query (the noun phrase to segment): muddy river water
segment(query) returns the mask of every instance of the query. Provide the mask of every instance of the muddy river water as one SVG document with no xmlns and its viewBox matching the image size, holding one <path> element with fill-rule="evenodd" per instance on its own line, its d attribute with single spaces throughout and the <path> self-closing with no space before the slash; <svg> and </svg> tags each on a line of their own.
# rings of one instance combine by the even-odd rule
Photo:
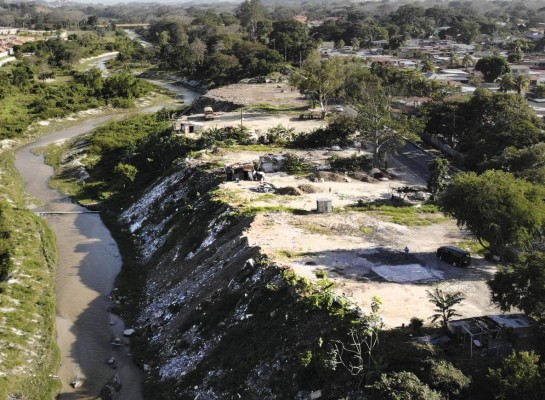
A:
<svg viewBox="0 0 545 400">
<path fill-rule="evenodd" d="M 33 154 L 32 150 L 60 140 L 65 140 L 88 132 L 100 125 L 123 114 L 94 117 L 78 125 L 49 134 L 19 149 L 16 153 L 16 165 L 25 183 L 26 191 L 41 201 L 34 211 L 51 212 L 65 212 L 66 214 L 44 214 L 56 235 L 59 257 L 56 281 L 57 311 L 56 319 L 57 339 L 61 354 L 61 363 L 58 374 L 62 384 L 60 399 L 94 399 L 108 381 L 115 377 L 121 382 L 121 388 L 114 399 L 133 400 L 143 399 L 141 388 L 142 373 L 132 361 L 128 346 L 114 346 L 110 343 L 117 336 L 123 341 L 129 341 L 123 337 L 124 323 L 119 317 L 107 311 L 111 301 L 109 296 L 112 292 L 115 278 L 120 270 L 122 262 L 117 245 L 98 213 L 86 213 L 86 209 L 73 203 L 70 199 L 48 186 L 48 181 L 53 175 L 53 168 L 43 163 L 43 157 Z M 200 94 L 181 87 L 157 82 L 184 96 L 186 102 L 190 102 Z M 115 369 L 106 363 L 112 356 L 115 360 Z M 82 383 L 81 387 L 75 388 L 70 384 L 76 380 Z M 156 106 L 142 112 L 156 111 Z"/>
</svg>

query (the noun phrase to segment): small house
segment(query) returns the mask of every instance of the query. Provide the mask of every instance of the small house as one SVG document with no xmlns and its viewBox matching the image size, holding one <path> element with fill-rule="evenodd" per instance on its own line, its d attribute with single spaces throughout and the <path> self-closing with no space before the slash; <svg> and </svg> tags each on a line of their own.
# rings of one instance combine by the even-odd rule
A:
<svg viewBox="0 0 545 400">
<path fill-rule="evenodd" d="M 259 165 L 258 169 L 266 173 L 275 172 L 281 171 L 283 169 L 285 160 L 284 156 L 280 155 L 276 155 L 268 154 L 270 155 L 261 156 L 259 160 Z"/>
<path fill-rule="evenodd" d="M 226 177 L 228 181 L 250 180 L 254 180 L 255 173 L 255 169 L 253 163 L 243 163 L 239 164 L 234 164 L 226 167 Z"/>
<path fill-rule="evenodd" d="M 515 77 L 520 76 L 528 76 L 530 71 L 530 67 L 527 65 L 510 65 L 511 74 Z"/>
<path fill-rule="evenodd" d="M 174 122 L 173 127 L 175 133 L 188 134 L 197 133 L 203 130 L 204 126 L 202 123 L 197 122 L 188 120 L 186 116 L 182 118 L 178 119 Z"/>
</svg>

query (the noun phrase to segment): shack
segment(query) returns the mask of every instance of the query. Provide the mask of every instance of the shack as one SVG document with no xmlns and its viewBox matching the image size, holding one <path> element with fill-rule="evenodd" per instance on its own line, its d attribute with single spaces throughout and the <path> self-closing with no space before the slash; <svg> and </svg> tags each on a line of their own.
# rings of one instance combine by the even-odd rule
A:
<svg viewBox="0 0 545 400">
<path fill-rule="evenodd" d="M 259 161 L 259 165 L 258 169 L 266 173 L 275 172 L 281 171 L 284 167 L 285 157 L 281 155 L 268 154 L 260 157 Z"/>
<path fill-rule="evenodd" d="M 186 116 L 176 120 L 173 125 L 173 129 L 175 133 L 185 134 L 189 134 L 201 132 L 204 128 L 204 124 L 194 121 L 189 121 Z"/>
<path fill-rule="evenodd" d="M 469 348 L 471 357 L 477 353 L 481 355 L 487 355 L 499 357 L 510 354 L 513 348 L 526 348 L 535 338 L 535 324 L 533 320 L 522 314 L 501 314 L 499 315 L 489 315 L 464 319 L 449 321 L 447 325 L 451 334 L 463 339 L 464 347 Z"/>
<path fill-rule="evenodd" d="M 255 169 L 253 163 L 244 163 L 240 164 L 234 164 L 226 167 L 226 177 L 228 181 L 249 180 L 254 180 L 255 174 Z"/>
</svg>

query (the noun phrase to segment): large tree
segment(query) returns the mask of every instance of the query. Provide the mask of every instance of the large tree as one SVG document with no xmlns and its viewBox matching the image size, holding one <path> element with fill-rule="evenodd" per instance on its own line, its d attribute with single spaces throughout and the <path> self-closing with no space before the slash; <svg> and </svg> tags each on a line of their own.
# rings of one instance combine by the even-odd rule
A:
<svg viewBox="0 0 545 400">
<path fill-rule="evenodd" d="M 292 72 L 291 83 L 295 86 L 304 94 L 308 95 L 313 101 L 318 102 L 323 109 L 326 109 L 328 101 L 339 91 L 344 82 L 344 76 L 345 64 L 344 60 L 339 57 L 333 57 L 326 60 L 321 59 L 320 54 L 316 51 L 311 53 L 305 62 L 301 70 Z"/>
<path fill-rule="evenodd" d="M 250 36 L 252 40 L 257 40 L 258 34 L 257 34 L 259 22 L 265 19 L 265 9 L 263 5 L 260 0 L 246 0 L 240 4 L 236 11 L 236 16 L 240 21 L 242 26 L 246 29 Z"/>
<path fill-rule="evenodd" d="M 316 42 L 308 35 L 308 27 L 304 24 L 298 21 L 291 19 L 287 20 L 275 21 L 273 24 L 273 29 L 269 37 L 269 46 L 276 50 L 284 56 L 285 61 L 299 62 L 300 60 L 304 60 L 307 56 L 316 46 Z"/>
<path fill-rule="evenodd" d="M 354 97 L 354 105 L 357 111 L 357 126 L 364 140 L 370 142 L 373 159 L 373 166 L 379 167 L 387 155 L 394 153 L 405 144 L 405 135 L 409 134 L 405 129 L 401 121 L 392 117 L 390 103 L 390 97 L 386 89 L 381 86 L 378 82 L 369 82 L 363 84 L 357 96 Z"/>
<path fill-rule="evenodd" d="M 543 366 L 539 362 L 539 356 L 532 352 L 521 352 L 511 354 L 503 360 L 500 367 L 496 369 L 489 369 L 488 376 L 493 392 L 494 398 L 500 400 L 518 399 L 531 400 L 539 400 L 543 398 L 543 394 L 545 390 L 545 371 Z"/>
<path fill-rule="evenodd" d="M 510 311 L 512 308 L 521 309 L 525 314 L 537 319 L 542 323 L 545 322 L 545 253 L 539 252 L 530 253 L 522 255 L 519 261 L 515 263 L 501 268 L 487 284 L 491 291 L 491 297 L 493 302 L 500 306 L 503 311 Z"/>
<path fill-rule="evenodd" d="M 503 75 L 510 72 L 509 62 L 504 57 L 498 56 L 486 56 L 481 59 L 476 63 L 475 68 L 478 71 L 482 72 L 486 82 L 494 82 L 498 78 Z"/>
<path fill-rule="evenodd" d="M 545 185 L 545 143 L 541 143 L 520 149 L 513 147 L 506 148 L 501 154 L 490 161 L 485 167 L 489 169 L 499 169 L 513 173 L 516 177 L 525 179 L 530 182 Z"/>
<path fill-rule="evenodd" d="M 506 147 L 525 148 L 538 143 L 544 139 L 543 122 L 529 106 L 526 100 L 520 95 L 509 93 L 494 93 L 485 89 L 479 89 L 469 98 L 459 98 L 431 104 L 427 106 L 428 120 L 425 129 L 426 133 L 438 135 L 466 155 L 464 162 L 470 169 L 480 169 L 490 160 L 500 155 Z"/>
<path fill-rule="evenodd" d="M 540 233 L 545 221 L 545 205 L 544 200 L 545 192 L 542 187 L 532 184 L 522 179 L 515 178 L 511 173 L 500 171 L 490 170 L 480 175 L 473 172 L 457 174 L 438 200 L 440 206 L 446 214 L 456 219 L 460 227 L 468 228 L 481 243 L 497 254 L 503 255 L 507 246 L 512 245 L 521 248 L 528 248 Z"/>
</svg>

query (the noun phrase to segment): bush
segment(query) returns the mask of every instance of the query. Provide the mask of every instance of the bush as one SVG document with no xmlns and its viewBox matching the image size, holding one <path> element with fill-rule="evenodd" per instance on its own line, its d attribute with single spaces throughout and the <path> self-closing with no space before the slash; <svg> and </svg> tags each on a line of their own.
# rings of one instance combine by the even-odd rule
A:
<svg viewBox="0 0 545 400">
<path fill-rule="evenodd" d="M 135 102 L 131 99 L 119 97 L 114 97 L 116 98 L 110 99 L 110 104 L 112 107 L 119 108 L 123 108 L 127 109 L 133 107 Z"/>
<path fill-rule="evenodd" d="M 371 169 L 372 165 L 372 161 L 370 156 L 366 155 L 360 155 L 354 154 L 349 157 L 342 157 L 334 156 L 330 158 L 329 162 L 332 168 L 338 170 L 359 171 L 363 171 Z"/>
<path fill-rule="evenodd" d="M 414 334 L 416 335 L 420 335 L 421 333 L 421 328 L 423 327 L 424 323 L 425 322 L 421 319 L 416 317 L 412 317 L 410 321 L 410 325 L 409 325 L 412 329 Z"/>
<path fill-rule="evenodd" d="M 378 382 L 372 387 L 373 391 L 373 399 L 411 400 L 442 400 L 442 396 L 437 392 L 433 390 L 424 383 L 419 380 L 417 376 L 410 372 L 403 371 L 389 374 L 383 374 Z"/>
<path fill-rule="evenodd" d="M 310 172 L 312 169 L 311 165 L 302 158 L 292 153 L 288 153 L 283 156 L 285 157 L 284 164 L 285 171 L 291 174 L 302 174 Z"/>
<path fill-rule="evenodd" d="M 425 375 L 421 376 L 422 381 L 426 383 L 433 389 L 441 391 L 447 399 L 453 399 L 460 398 L 469 387 L 471 379 L 449 362 L 444 360 L 428 359 L 424 361 L 424 367 Z"/>
</svg>

